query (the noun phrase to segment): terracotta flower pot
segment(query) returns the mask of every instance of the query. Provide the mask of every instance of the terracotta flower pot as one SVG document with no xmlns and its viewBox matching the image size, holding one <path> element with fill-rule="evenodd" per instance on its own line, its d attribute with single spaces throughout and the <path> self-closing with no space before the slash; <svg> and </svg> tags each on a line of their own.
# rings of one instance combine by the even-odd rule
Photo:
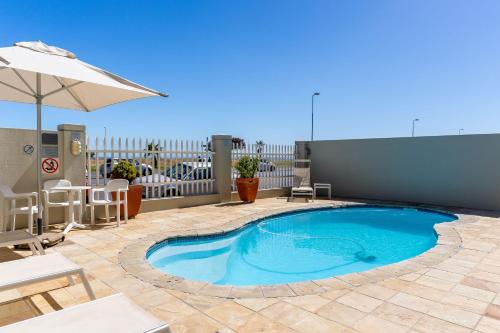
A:
<svg viewBox="0 0 500 333">
<path fill-rule="evenodd" d="M 128 217 L 135 217 L 138 213 L 140 209 L 142 200 L 142 192 L 143 186 L 139 184 L 130 185 L 127 193 L 128 207 Z M 120 215 L 124 217 L 124 210 L 122 205 L 120 208 Z M 116 198 L 116 193 L 112 193 L 113 200 L 117 199 Z M 124 198 L 124 194 L 122 193 L 120 198 L 123 202 Z"/>
<path fill-rule="evenodd" d="M 237 178 L 236 181 L 237 188 L 240 199 L 245 202 L 254 202 L 256 198 L 258 190 L 259 183 L 259 179 L 257 178 Z"/>
</svg>

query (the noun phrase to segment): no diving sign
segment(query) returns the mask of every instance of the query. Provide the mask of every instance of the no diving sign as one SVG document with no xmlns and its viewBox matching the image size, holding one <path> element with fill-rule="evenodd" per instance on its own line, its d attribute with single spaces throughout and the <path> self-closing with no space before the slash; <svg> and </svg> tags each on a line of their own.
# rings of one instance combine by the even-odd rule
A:
<svg viewBox="0 0 500 333">
<path fill-rule="evenodd" d="M 47 174 L 52 175 L 57 173 L 59 168 L 59 159 L 57 158 L 53 158 L 49 157 L 43 159 L 41 164 L 42 172 L 43 174 Z"/>
</svg>

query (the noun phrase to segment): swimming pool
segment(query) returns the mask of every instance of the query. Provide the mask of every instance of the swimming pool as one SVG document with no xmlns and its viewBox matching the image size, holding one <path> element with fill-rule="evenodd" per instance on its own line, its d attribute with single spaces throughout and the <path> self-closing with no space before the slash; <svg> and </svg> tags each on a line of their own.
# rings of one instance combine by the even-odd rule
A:
<svg viewBox="0 0 500 333">
<path fill-rule="evenodd" d="M 145 256 L 152 266 L 164 272 L 192 280 L 203 281 L 218 285 L 233 285 L 237 286 L 278 284 L 324 278 L 362 271 L 408 259 L 428 250 L 436 244 L 437 236 L 433 228 L 434 224 L 456 220 L 455 216 L 422 209 L 369 206 L 317 209 L 282 214 L 262 219 L 235 231 L 219 235 L 183 238 L 167 240 L 150 248 Z"/>
</svg>

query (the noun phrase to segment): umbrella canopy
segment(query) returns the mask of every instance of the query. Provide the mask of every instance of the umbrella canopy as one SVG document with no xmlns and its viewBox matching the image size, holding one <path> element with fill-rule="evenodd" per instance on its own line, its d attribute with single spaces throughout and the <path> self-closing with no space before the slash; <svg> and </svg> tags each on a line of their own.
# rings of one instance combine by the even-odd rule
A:
<svg viewBox="0 0 500 333">
<path fill-rule="evenodd" d="M 112 104 L 140 98 L 156 96 L 168 97 L 168 95 L 145 87 L 104 70 L 91 65 L 77 59 L 73 53 L 57 47 L 47 45 L 42 42 L 24 42 L 16 43 L 11 47 L 0 48 L 0 100 L 25 103 L 37 104 L 37 175 L 39 196 L 41 189 L 40 149 L 41 139 L 41 106 L 44 105 L 68 109 L 87 111 L 95 110 Z M 42 208 L 39 204 L 38 232 L 41 233 L 41 214 Z"/>
<path fill-rule="evenodd" d="M 42 105 L 85 111 L 91 111 L 109 105 L 129 100 L 146 97 L 167 95 L 122 78 L 109 72 L 86 63 L 77 59 L 74 54 L 59 48 L 48 46 L 41 42 L 22 42 L 10 47 L 0 48 L 0 90 L 0 100 L 28 103 L 36 103 L 37 82 L 36 73 L 40 73 Z"/>
</svg>

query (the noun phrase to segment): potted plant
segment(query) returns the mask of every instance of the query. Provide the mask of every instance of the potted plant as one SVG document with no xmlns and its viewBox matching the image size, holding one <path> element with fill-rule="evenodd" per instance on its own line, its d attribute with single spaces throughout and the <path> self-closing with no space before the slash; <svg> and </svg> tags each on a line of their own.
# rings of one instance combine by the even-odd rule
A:
<svg viewBox="0 0 500 333">
<path fill-rule="evenodd" d="M 128 217 L 133 217 L 137 215 L 139 211 L 141 206 L 142 196 L 142 184 L 132 184 L 136 178 L 140 175 L 133 164 L 128 161 L 121 161 L 112 168 L 111 174 L 111 179 L 126 179 L 129 183 L 129 188 L 127 193 L 128 209 Z M 123 206 L 120 209 L 120 214 L 124 217 Z M 116 199 L 116 194 L 113 192 L 113 198 Z M 123 193 L 122 196 L 121 200 L 123 200 Z"/>
<path fill-rule="evenodd" d="M 259 158 L 255 157 L 251 158 L 245 155 L 236 163 L 235 168 L 238 172 L 240 177 L 236 179 L 236 183 L 239 196 L 242 201 L 247 202 L 254 202 L 256 198 L 259 184 L 259 179 L 255 175 L 259 165 Z"/>
</svg>

